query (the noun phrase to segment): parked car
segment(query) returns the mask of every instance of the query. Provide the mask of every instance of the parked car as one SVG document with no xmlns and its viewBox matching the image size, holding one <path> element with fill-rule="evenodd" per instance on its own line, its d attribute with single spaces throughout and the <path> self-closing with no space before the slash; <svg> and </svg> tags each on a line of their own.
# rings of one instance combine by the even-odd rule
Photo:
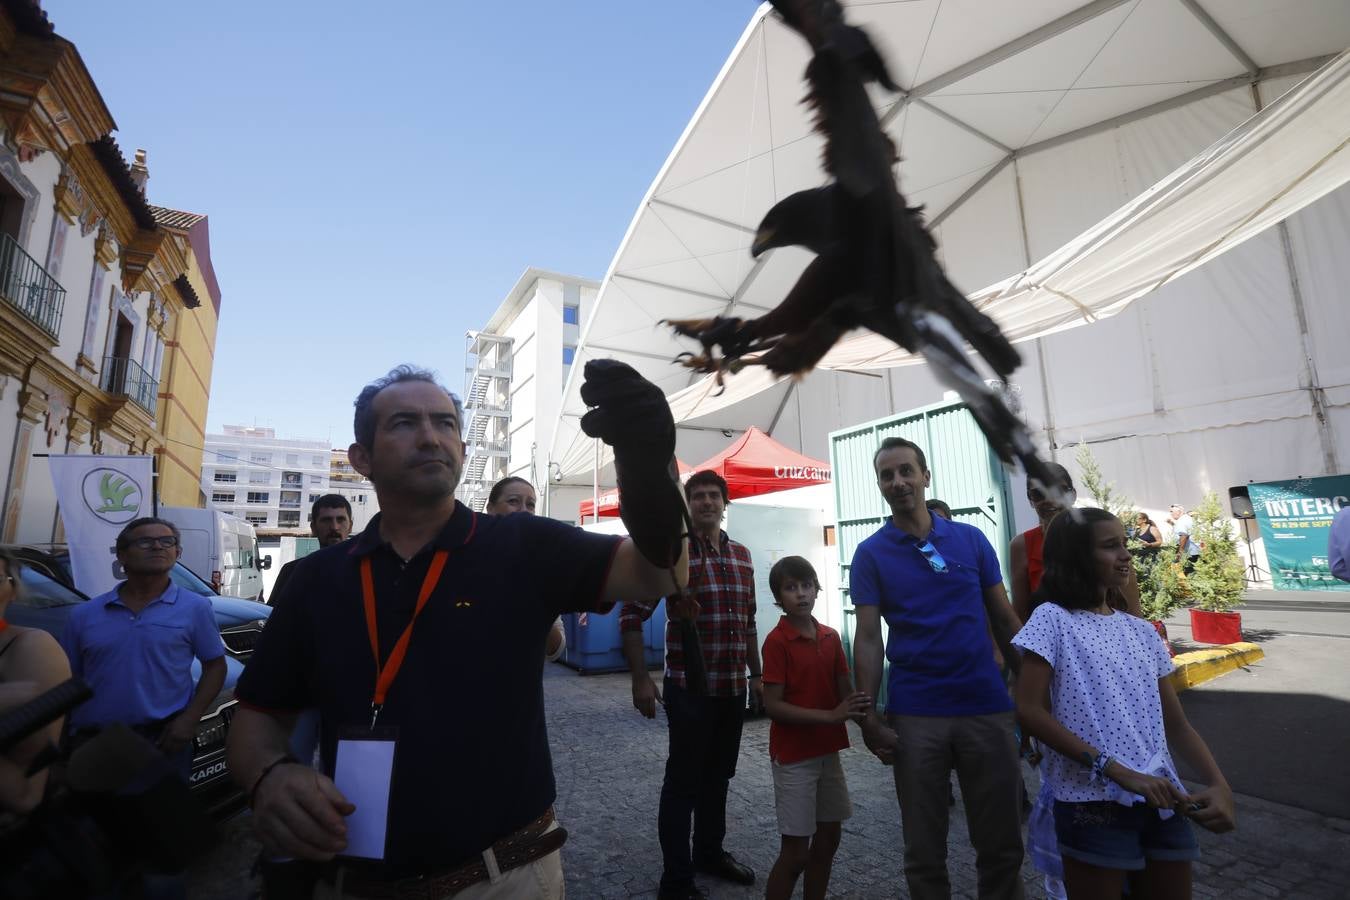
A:
<svg viewBox="0 0 1350 900">
<path fill-rule="evenodd" d="M 217 595 L 206 582 L 179 563 L 170 574 L 176 585 L 209 598 L 227 650 L 225 686 L 200 721 L 194 738 L 193 768 L 190 779 L 193 792 L 215 817 L 223 818 L 241 809 L 245 799 L 229 777 L 225 756 L 225 739 L 237 704 L 233 689 L 272 608 L 261 603 Z M 16 546 L 7 548 L 23 563 L 21 578 L 24 587 L 23 596 L 10 605 L 6 618 L 15 624 L 39 628 L 59 637 L 74 607 L 90 598 L 74 587 L 70 573 L 68 551 L 63 547 Z M 193 660 L 193 680 L 200 676 L 200 665 Z"/>
</svg>

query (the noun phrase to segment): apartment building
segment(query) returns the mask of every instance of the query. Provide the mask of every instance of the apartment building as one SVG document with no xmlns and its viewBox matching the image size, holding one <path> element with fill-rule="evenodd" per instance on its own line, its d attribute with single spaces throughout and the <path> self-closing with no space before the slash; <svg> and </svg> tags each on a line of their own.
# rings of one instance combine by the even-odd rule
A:
<svg viewBox="0 0 1350 900">
<path fill-rule="evenodd" d="M 329 492 L 332 467 L 332 452 L 328 442 L 276 436 L 274 428 L 236 425 L 225 425 L 222 433 L 207 434 L 201 484 L 210 505 L 244 519 L 254 525 L 261 535 L 309 535 L 309 506 L 322 495 Z"/>
<path fill-rule="evenodd" d="M 331 449 L 329 493 L 337 494 L 347 499 L 352 509 L 353 534 L 363 531 L 378 511 L 378 503 L 372 483 L 352 467 L 346 450 Z"/>
</svg>

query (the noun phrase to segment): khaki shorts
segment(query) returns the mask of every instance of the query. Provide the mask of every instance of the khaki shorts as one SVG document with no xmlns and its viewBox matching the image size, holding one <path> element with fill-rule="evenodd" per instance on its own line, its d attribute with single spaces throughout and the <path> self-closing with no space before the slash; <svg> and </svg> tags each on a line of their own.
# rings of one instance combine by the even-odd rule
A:
<svg viewBox="0 0 1350 900">
<path fill-rule="evenodd" d="M 817 822 L 841 822 L 851 817 L 852 808 L 845 777 L 838 753 L 834 752 L 822 756 L 784 765 L 772 763 L 776 810 L 780 833 L 786 836 L 808 837 L 815 834 Z"/>
</svg>

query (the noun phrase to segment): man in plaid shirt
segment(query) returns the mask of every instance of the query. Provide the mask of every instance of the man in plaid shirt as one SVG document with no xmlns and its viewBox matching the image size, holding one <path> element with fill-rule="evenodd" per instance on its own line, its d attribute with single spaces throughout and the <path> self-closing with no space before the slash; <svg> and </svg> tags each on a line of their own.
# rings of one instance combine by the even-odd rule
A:
<svg viewBox="0 0 1350 900">
<path fill-rule="evenodd" d="M 669 753 L 661 795 L 658 828 L 665 863 L 658 900 L 694 900 L 708 896 L 692 880 L 696 869 L 739 884 L 754 884 L 754 873 L 724 850 L 726 793 L 738 758 L 748 682 L 759 706 L 764 701 L 755 618 L 755 595 L 752 560 L 746 547 L 730 539 L 720 527 L 728 498 L 726 480 L 706 469 L 691 476 L 684 486 L 695 531 L 690 540 L 690 575 L 685 594 L 668 599 L 664 691 L 658 690 L 644 663 L 642 623 L 655 609 L 625 603 L 619 620 L 624 652 L 633 676 L 633 704 L 645 717 L 654 718 L 657 701 L 664 704 L 669 726 Z M 707 695 L 699 695 L 688 682 L 679 618 L 694 617 L 706 669 Z M 693 820 L 693 853 L 690 846 L 691 815 Z"/>
</svg>

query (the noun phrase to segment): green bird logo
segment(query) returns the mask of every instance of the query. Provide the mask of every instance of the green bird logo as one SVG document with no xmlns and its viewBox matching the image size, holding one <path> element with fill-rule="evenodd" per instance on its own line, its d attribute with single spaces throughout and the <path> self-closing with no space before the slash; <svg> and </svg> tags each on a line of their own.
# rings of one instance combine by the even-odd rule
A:
<svg viewBox="0 0 1350 900">
<path fill-rule="evenodd" d="M 126 478 L 113 472 L 104 472 L 99 483 L 99 494 L 102 504 L 94 511 L 104 513 L 129 512 L 137 512 L 140 503 L 133 505 L 127 505 L 127 498 L 137 491 L 137 486 Z"/>
<path fill-rule="evenodd" d="M 145 490 L 141 486 L 143 481 L 111 466 L 103 466 L 86 471 L 80 486 L 80 497 L 87 511 L 102 521 L 116 525 L 124 524 L 134 518 L 142 508 L 145 499 Z"/>
</svg>

